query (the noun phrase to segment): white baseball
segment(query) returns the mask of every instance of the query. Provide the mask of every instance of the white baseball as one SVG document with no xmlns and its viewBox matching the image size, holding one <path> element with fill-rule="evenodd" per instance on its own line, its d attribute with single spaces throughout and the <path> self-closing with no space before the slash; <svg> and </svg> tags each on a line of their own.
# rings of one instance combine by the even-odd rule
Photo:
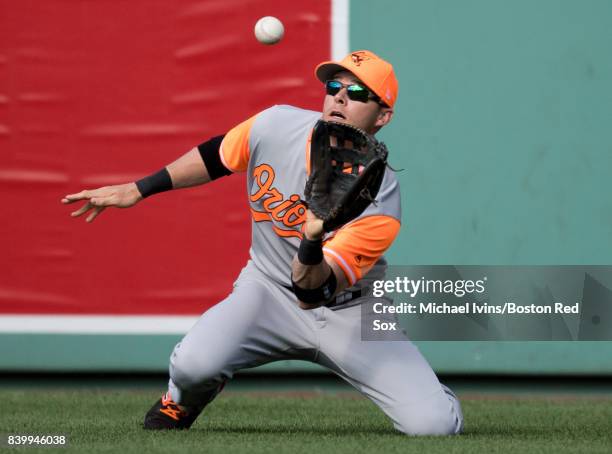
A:
<svg viewBox="0 0 612 454">
<path fill-rule="evenodd" d="M 284 27 L 281 21 L 275 17 L 271 16 L 266 16 L 259 19 L 255 25 L 254 32 L 255 36 L 260 43 L 270 45 L 278 43 L 284 37 Z"/>
</svg>

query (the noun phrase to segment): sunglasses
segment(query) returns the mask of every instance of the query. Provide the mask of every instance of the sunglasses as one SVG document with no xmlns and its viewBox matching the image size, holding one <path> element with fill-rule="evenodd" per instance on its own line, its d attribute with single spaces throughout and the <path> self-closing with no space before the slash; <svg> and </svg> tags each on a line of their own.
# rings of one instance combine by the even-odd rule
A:
<svg viewBox="0 0 612 454">
<path fill-rule="evenodd" d="M 380 98 L 372 93 L 364 86 L 355 83 L 347 85 L 335 80 L 327 80 L 325 83 L 326 93 L 329 95 L 334 96 L 343 88 L 347 88 L 347 94 L 350 100 L 366 103 L 370 100 L 373 100 L 380 103 Z"/>
</svg>

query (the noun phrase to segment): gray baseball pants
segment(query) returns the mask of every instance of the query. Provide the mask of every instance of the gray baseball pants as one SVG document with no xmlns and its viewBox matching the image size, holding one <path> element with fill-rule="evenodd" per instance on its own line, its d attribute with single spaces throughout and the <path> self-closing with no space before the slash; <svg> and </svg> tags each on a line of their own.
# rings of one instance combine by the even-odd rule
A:
<svg viewBox="0 0 612 454">
<path fill-rule="evenodd" d="M 261 365 L 272 361 L 292 359 L 310 361 L 329 368 L 374 402 L 392 421 L 396 429 L 409 435 L 445 435 L 458 434 L 463 428 L 463 418 L 459 401 L 452 391 L 440 383 L 430 366 L 411 341 L 361 341 L 361 312 L 359 304 L 336 311 L 323 307 L 307 311 L 299 308 L 292 293 L 268 278 L 250 261 L 235 283 L 233 291 L 227 298 L 204 313 L 198 321 L 175 348 L 171 356 L 169 390 L 174 400 L 181 405 L 198 407 L 212 399 L 220 385 L 232 377 L 236 371 Z"/>
</svg>

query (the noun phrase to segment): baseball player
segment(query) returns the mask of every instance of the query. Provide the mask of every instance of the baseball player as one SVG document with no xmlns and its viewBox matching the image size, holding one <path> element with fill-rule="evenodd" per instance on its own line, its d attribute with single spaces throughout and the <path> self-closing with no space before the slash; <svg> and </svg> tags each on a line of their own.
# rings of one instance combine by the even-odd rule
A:
<svg viewBox="0 0 612 454">
<path fill-rule="evenodd" d="M 224 134 L 199 145 L 157 173 L 136 182 L 90 190 L 65 196 L 63 203 L 87 201 L 73 216 L 89 213 L 86 221 L 91 222 L 107 207 L 129 207 L 158 192 L 208 183 L 218 178 L 240 172 L 247 172 L 248 199 L 252 216 L 252 243 L 248 262 L 239 275 L 229 296 L 205 312 L 175 348 L 170 359 L 168 389 L 145 416 L 144 427 L 148 429 L 188 429 L 236 371 L 279 360 L 300 359 L 317 363 L 333 371 L 370 399 L 388 416 L 399 431 L 414 435 L 446 435 L 460 433 L 464 424 L 457 396 L 440 382 L 417 348 L 409 341 L 361 341 L 361 305 L 368 297 L 367 290 L 372 281 L 384 277 L 386 262 L 382 254 L 390 247 L 400 228 L 400 190 L 393 172 L 386 169 L 376 200 L 357 218 L 331 232 L 324 232 L 323 221 L 304 206 L 304 187 L 310 172 L 309 159 L 313 129 L 318 120 L 348 124 L 374 134 L 391 121 L 398 92 L 398 84 L 392 65 L 366 50 L 351 53 L 339 62 L 322 62 L 314 72 L 326 88 L 322 112 L 309 111 L 289 106 L 274 106 L 255 115 Z"/>
</svg>

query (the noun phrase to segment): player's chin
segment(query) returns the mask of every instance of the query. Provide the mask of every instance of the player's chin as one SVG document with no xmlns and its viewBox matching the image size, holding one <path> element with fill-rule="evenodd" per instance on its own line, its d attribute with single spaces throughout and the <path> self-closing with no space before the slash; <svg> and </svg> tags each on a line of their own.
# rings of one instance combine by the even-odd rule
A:
<svg viewBox="0 0 612 454">
<path fill-rule="evenodd" d="M 351 125 L 351 123 L 346 117 L 342 117 L 337 115 L 329 114 L 327 114 L 323 116 L 323 120 L 327 122 L 333 122 L 347 124 Z"/>
</svg>

